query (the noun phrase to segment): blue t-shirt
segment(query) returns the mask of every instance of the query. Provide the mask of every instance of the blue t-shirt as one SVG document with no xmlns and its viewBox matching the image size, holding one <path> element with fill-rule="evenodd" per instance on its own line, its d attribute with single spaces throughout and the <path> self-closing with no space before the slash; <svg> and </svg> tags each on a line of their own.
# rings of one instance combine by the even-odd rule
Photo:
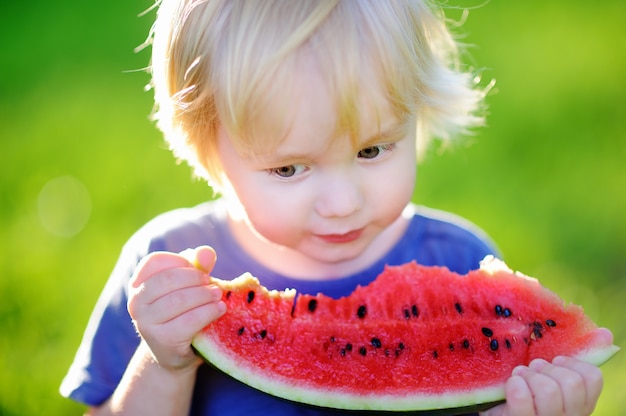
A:
<svg viewBox="0 0 626 416">
<path fill-rule="evenodd" d="M 235 277 L 249 271 L 270 289 L 294 288 L 301 293 L 324 293 L 333 297 L 348 295 L 359 285 L 367 285 L 382 271 L 385 265 L 398 265 L 415 260 L 422 265 L 441 265 L 463 274 L 479 266 L 479 261 L 489 254 L 495 254 L 495 247 L 483 232 L 468 222 L 450 214 L 413 205 L 408 206 L 411 216 L 409 225 L 398 243 L 380 259 L 367 269 L 353 275 L 323 281 L 296 279 L 278 274 L 255 261 L 239 246 L 229 231 L 225 204 L 219 199 L 190 208 L 174 210 L 157 217 L 138 231 L 124 247 L 116 265 L 93 311 L 76 356 L 61 386 L 61 394 L 88 405 L 97 406 L 105 401 L 112 395 L 140 341 L 127 310 L 127 288 L 129 280 L 141 258 L 154 251 L 179 252 L 202 245 L 211 245 L 216 251 L 219 258 L 211 275 L 224 279 Z M 261 393 L 238 382 L 207 365 L 202 365 L 198 371 L 192 406 L 192 415 L 329 415 L 333 412 L 301 406 Z"/>
</svg>

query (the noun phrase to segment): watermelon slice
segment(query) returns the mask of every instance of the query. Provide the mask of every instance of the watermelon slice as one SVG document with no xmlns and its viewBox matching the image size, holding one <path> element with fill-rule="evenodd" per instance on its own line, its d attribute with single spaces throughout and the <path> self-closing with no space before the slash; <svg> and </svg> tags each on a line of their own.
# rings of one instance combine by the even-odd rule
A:
<svg viewBox="0 0 626 416">
<path fill-rule="evenodd" d="M 349 296 L 337 300 L 323 295 L 297 295 L 294 290 L 268 291 L 251 275 L 245 274 L 231 281 L 214 280 L 224 290 L 223 299 L 229 308 L 224 316 L 208 326 L 194 338 L 192 346 L 209 362 L 231 376 L 255 388 L 282 398 L 317 406 L 357 410 L 409 411 L 468 407 L 500 401 L 504 398 L 503 384 L 509 378 L 514 367 L 539 357 L 550 360 L 559 355 L 570 355 L 599 366 L 617 352 L 610 331 L 596 326 L 579 305 L 567 305 L 556 295 L 540 285 L 537 280 L 509 270 L 503 262 L 490 257 L 482 261 L 480 269 L 463 276 L 442 267 L 427 267 L 412 263 L 387 268 L 376 280 L 367 286 L 358 288 Z"/>
</svg>

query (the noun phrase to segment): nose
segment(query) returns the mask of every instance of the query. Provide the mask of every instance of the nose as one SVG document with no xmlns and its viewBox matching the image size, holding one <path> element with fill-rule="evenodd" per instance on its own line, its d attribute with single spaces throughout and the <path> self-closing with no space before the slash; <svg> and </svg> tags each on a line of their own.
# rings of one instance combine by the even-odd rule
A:
<svg viewBox="0 0 626 416">
<path fill-rule="evenodd" d="M 344 175 L 338 174 L 326 179 L 320 183 L 320 187 L 315 205 L 315 210 L 320 216 L 328 218 L 337 217 L 347 217 L 360 210 L 364 202 L 364 196 L 361 189 L 361 185 L 359 179 Z"/>
</svg>

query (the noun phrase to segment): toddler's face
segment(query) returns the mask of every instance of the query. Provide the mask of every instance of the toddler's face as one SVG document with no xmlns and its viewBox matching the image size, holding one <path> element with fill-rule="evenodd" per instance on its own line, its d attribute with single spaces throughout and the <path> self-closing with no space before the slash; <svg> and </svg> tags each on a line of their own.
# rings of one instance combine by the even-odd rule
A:
<svg viewBox="0 0 626 416">
<path fill-rule="evenodd" d="M 358 260 L 365 251 L 399 216 L 411 198 L 414 187 L 416 165 L 415 124 L 413 120 L 399 120 L 382 94 L 371 93 L 381 89 L 378 80 L 365 79 L 362 85 L 369 92 L 359 100 L 360 125 L 357 148 L 348 136 L 334 138 L 337 119 L 332 98 L 318 72 L 310 68 L 302 68 L 298 73 L 293 89 L 285 92 L 289 104 L 285 118 L 288 124 L 284 138 L 276 148 L 250 156 L 237 152 L 226 129 L 218 128 L 218 153 L 229 187 L 239 201 L 247 223 L 261 240 L 291 249 L 313 260 L 327 264 Z M 362 259 L 367 264 L 371 259 Z"/>
</svg>

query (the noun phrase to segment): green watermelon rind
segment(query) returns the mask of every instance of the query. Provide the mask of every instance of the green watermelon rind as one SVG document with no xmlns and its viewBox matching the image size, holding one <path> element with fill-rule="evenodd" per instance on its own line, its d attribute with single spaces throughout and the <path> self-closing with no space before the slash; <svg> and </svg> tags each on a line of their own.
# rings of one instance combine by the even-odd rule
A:
<svg viewBox="0 0 626 416">
<path fill-rule="evenodd" d="M 329 407 L 338 409 L 353 410 L 408 411 L 463 407 L 473 403 L 477 404 L 500 401 L 504 396 L 503 386 L 500 385 L 462 393 L 456 393 L 454 398 L 449 395 L 412 395 L 404 397 L 397 395 L 388 395 L 376 393 L 369 395 L 360 395 L 347 391 L 333 389 L 323 390 L 319 388 L 306 385 L 294 385 L 292 380 L 278 376 L 268 377 L 263 371 L 248 365 L 237 356 L 221 346 L 213 338 L 206 335 L 194 338 L 192 344 L 198 353 L 209 363 L 230 376 L 254 388 L 277 397 L 297 402 L 323 407 Z"/>
<path fill-rule="evenodd" d="M 364 395 L 333 389 L 324 390 L 306 385 L 294 385 L 292 380 L 278 376 L 268 377 L 265 372 L 248 365 L 237 356 L 221 346 L 213 337 L 202 334 L 195 337 L 192 344 L 198 353 L 209 363 L 230 376 L 254 388 L 274 396 L 293 401 L 316 406 L 350 410 L 397 411 L 416 411 L 461 408 L 468 408 L 468 406 L 502 402 L 504 398 L 504 384 L 499 384 L 469 391 L 449 392 L 439 395 L 422 394 L 394 395 L 378 394 Z M 598 366 L 609 360 L 620 348 L 614 345 L 591 349 L 580 353 L 576 358 Z"/>
</svg>

